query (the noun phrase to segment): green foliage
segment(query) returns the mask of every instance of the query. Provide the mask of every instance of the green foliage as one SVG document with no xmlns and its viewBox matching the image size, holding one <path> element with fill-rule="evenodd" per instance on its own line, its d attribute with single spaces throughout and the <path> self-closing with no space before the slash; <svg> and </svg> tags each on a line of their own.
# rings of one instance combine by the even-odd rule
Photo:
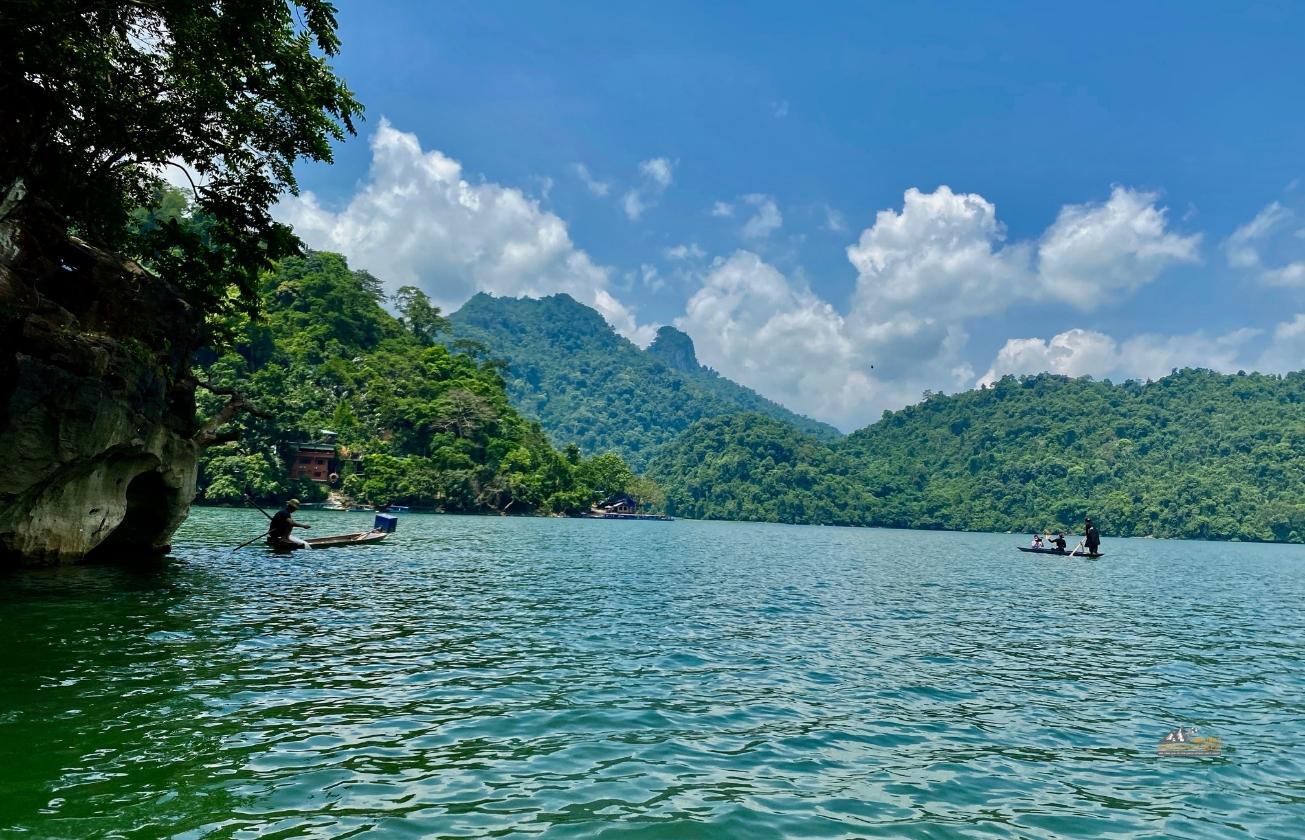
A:
<svg viewBox="0 0 1305 840">
<path fill-rule="evenodd" d="M 162 0 L 139 4 L 93 0 L 9 0 L 0 6 L 0 98 L 6 111 L 0 127 L 0 192 L 21 181 L 27 193 L 50 205 L 75 233 L 106 249 L 134 256 L 180 286 L 190 302 L 204 312 L 223 312 L 255 302 L 258 273 L 299 246 L 289 228 L 272 220 L 268 210 L 283 192 L 296 190 L 292 168 L 297 159 L 331 161 L 331 142 L 353 132 L 360 107 L 326 62 L 339 49 L 334 8 L 324 0 L 230 0 L 220 3 Z M 158 208 L 159 170 L 177 165 L 184 160 L 195 177 L 193 218 L 187 224 L 176 209 Z M 134 208 L 154 206 L 157 211 L 131 224 Z"/>
<path fill-rule="evenodd" d="M 909 491 L 917 522 L 936 527 L 985 530 L 1028 530 L 1047 527 L 1075 528 L 1089 514 L 1108 535 L 1302 541 L 1305 534 L 1299 527 L 1305 483 L 1305 411 L 1305 375 L 1223 375 L 1201 370 L 1182 370 L 1151 384 L 1100 382 L 1047 375 L 1023 378 L 1007 377 L 990 388 L 930 400 L 893 414 L 848 438 L 844 451 L 865 465 L 878 465 Z"/>
<path fill-rule="evenodd" d="M 358 502 L 417 505 L 451 511 L 574 512 L 633 486 L 648 493 L 619 456 L 609 453 L 586 459 L 555 451 L 537 424 L 524 420 L 509 404 L 498 365 L 447 349 L 400 322 L 381 307 L 381 283 L 365 272 L 353 270 L 336 254 L 313 253 L 284 260 L 261 280 L 263 320 L 236 319 L 232 349 L 221 356 L 210 354 L 201 360 L 200 378 L 242 393 L 270 417 L 243 417 L 240 443 L 211 448 L 201 461 L 200 489 L 206 502 L 236 502 L 246 490 L 267 501 L 294 493 L 307 500 L 320 485 L 294 485 L 284 478 L 295 441 L 315 440 L 323 427 L 336 431 L 341 448 L 362 459 L 361 472 L 346 464 L 342 489 Z M 222 400 L 208 393 L 201 398 L 200 415 L 212 415 Z M 421 305 L 425 296 L 409 295 L 407 300 Z"/>
<path fill-rule="evenodd" d="M 880 505 L 857 481 L 853 464 L 825 443 L 804 434 L 789 425 L 763 415 L 745 414 L 701 420 L 659 453 L 650 466 L 648 474 L 666 489 L 666 510 L 672 514 L 696 518 L 849 525 L 875 524 Z"/>
<path fill-rule="evenodd" d="M 698 423 L 660 453 L 648 472 L 668 489 L 667 510 L 689 516 L 993 531 L 1079 530 L 1085 514 L 1093 517 L 1105 535 L 1305 542 L 1305 372 L 1280 376 L 1184 370 L 1150 384 L 1097 382 L 1048 375 L 1000 380 L 993 387 L 952 396 L 931 395 L 923 403 L 895 412 L 831 447 L 755 416 Z"/>
<path fill-rule="evenodd" d="M 446 331 L 449 326 L 447 319 L 442 316 L 438 307 L 434 306 L 424 292 L 414 286 L 404 286 L 399 288 L 393 298 L 395 304 L 400 314 L 400 322 L 413 333 L 420 343 L 427 345 L 433 343 L 438 335 Z"/>
<path fill-rule="evenodd" d="M 690 338 L 672 327 L 663 328 L 656 342 L 645 352 L 615 333 L 597 312 L 565 295 L 536 299 L 495 298 L 479 293 L 449 318 L 453 328 L 450 346 L 506 359 L 505 379 L 512 402 L 523 414 L 536 418 L 559 446 L 575 442 L 584 453 L 617 452 L 638 469 L 646 465 L 657 449 L 699 419 L 756 411 L 781 420 L 829 441 L 840 437 L 832 427 L 801 417 L 698 364 Z"/>
</svg>

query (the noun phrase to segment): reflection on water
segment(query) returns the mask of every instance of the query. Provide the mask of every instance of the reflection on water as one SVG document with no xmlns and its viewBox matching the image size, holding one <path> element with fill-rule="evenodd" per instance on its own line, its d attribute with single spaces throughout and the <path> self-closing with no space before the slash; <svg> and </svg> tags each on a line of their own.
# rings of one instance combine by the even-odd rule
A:
<svg viewBox="0 0 1305 840">
<path fill-rule="evenodd" d="M 0 698 L 0 827 L 39 836 L 437 836 L 826 837 L 1300 837 L 1305 823 L 1305 756 L 1293 746 L 1305 736 L 1304 553 L 1300 547 L 1108 540 L 1101 562 L 1034 557 L 1013 551 L 1018 537 L 762 525 L 402 516 L 398 534 L 378 546 L 273 557 L 259 547 L 229 550 L 263 527 L 257 512 L 199 510 L 176 540 L 176 559 L 149 572 L 85 567 L 0 577 L 0 636 L 5 642 Z M 1156 741 L 1180 723 L 1224 739 L 1218 757 L 1180 760 L 1156 756 Z M 311 513 L 320 533 L 365 527 L 368 515 Z"/>
</svg>

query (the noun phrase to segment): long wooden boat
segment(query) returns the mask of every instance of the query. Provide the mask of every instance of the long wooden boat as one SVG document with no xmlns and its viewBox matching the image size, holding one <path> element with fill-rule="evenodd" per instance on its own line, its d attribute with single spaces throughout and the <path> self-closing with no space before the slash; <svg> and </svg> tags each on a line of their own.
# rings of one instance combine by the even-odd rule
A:
<svg viewBox="0 0 1305 840">
<path fill-rule="evenodd" d="M 1076 552 L 1054 548 L 1037 548 L 1017 546 L 1018 550 L 1022 552 L 1058 556 L 1070 556 L 1072 552 L 1076 557 L 1084 557 L 1090 559 L 1096 559 L 1102 557 L 1104 553 L 1090 553 L 1080 549 Z"/>
<path fill-rule="evenodd" d="M 369 531 L 306 539 L 309 548 L 318 549 L 347 546 L 367 545 L 377 543 L 389 536 L 389 532 L 378 530 Z M 295 543 L 276 541 L 270 539 L 266 542 L 276 552 L 290 552 L 304 547 Z"/>
</svg>

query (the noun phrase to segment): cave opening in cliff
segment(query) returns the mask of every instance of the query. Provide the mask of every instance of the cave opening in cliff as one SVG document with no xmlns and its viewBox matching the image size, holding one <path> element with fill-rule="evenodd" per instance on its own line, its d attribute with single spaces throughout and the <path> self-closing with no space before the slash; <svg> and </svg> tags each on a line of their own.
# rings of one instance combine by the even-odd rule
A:
<svg viewBox="0 0 1305 840">
<path fill-rule="evenodd" d="M 160 535 L 168 532 L 169 514 L 172 504 L 172 492 L 166 485 L 160 472 L 150 469 L 133 477 L 126 489 L 126 513 L 120 524 L 97 546 L 85 555 L 86 562 L 120 562 L 150 559 L 158 556 L 154 546 Z"/>
</svg>

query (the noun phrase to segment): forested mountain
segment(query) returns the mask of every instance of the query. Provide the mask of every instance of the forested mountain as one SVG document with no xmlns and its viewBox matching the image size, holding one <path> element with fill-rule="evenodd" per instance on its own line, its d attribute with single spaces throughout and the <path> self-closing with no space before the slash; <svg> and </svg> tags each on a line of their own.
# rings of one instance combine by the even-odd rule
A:
<svg viewBox="0 0 1305 840">
<path fill-rule="evenodd" d="M 986 530 L 1020 530 L 1080 523 L 1085 512 L 1093 515 L 1104 532 L 1120 535 L 1305 541 L 1305 371 L 1283 377 L 1257 374 L 1224 375 L 1202 370 L 1183 370 L 1149 384 L 1104 382 L 1047 375 L 1024 378 L 1007 377 L 989 388 L 947 397 L 937 396 L 889 416 L 849 437 L 842 450 L 852 458 L 918 493 L 912 523 L 918 526 Z"/>
<path fill-rule="evenodd" d="M 315 490 L 286 479 L 286 446 L 329 427 L 339 433 L 341 446 L 364 457 L 365 474 L 344 477 L 344 488 L 362 500 L 423 504 L 450 510 L 572 511 L 620 491 L 657 499 L 659 487 L 634 475 L 618 455 L 557 451 L 539 424 L 520 415 L 508 399 L 553 424 L 553 440 L 628 451 L 665 493 L 667 511 L 689 517 L 1022 532 L 1050 528 L 1077 530 L 1085 513 L 1097 519 L 1104 534 L 1305 542 L 1305 372 L 1280 377 L 1185 370 L 1144 386 L 1051 376 L 1007 377 L 989 388 L 952 396 L 934 395 L 845 438 L 801 432 L 788 412 L 699 366 L 687 335 L 666 327 L 646 352 L 615 335 L 596 312 L 563 295 L 536 301 L 475 297 L 454 318 L 454 331 L 419 291 L 407 287 L 394 299 L 399 318 L 384 311 L 379 281 L 332 254 L 285 259 L 262 282 L 262 321 L 232 314 L 222 330 L 237 337 L 232 351 L 202 360 L 198 378 L 247 395 L 268 416 L 244 418 L 241 441 L 211 448 L 202 462 L 201 491 L 209 501 L 236 501 L 246 489 L 265 499 Z M 201 415 L 215 411 L 222 400 L 213 395 L 201 402 Z M 505 384 L 500 356 L 509 357 Z"/>
<path fill-rule="evenodd" d="M 294 442 L 314 440 L 323 428 L 338 432 L 341 448 L 361 459 L 361 473 L 348 460 L 343 471 L 343 488 L 358 501 L 423 505 L 458 511 L 573 511 L 621 492 L 651 497 L 620 457 L 609 453 L 585 459 L 574 448 L 563 454 L 552 447 L 537 423 L 521 417 L 509 403 L 498 367 L 434 343 L 446 323 L 422 292 L 406 286 L 396 297 L 400 319 L 384 311 L 380 281 L 363 271 L 352 271 L 338 254 L 316 253 L 286 259 L 264 276 L 260 287 L 262 320 L 233 315 L 224 332 L 236 336 L 228 353 L 201 357 L 196 376 L 220 391 L 236 390 L 265 415 L 240 418 L 241 439 L 209 449 L 200 463 L 200 498 L 212 502 L 237 502 L 246 491 L 264 500 L 323 497 L 322 485 L 288 479 L 286 463 Z M 211 393 L 199 406 L 203 417 L 215 412 L 223 399 Z"/>
<path fill-rule="evenodd" d="M 660 451 L 650 466 L 648 475 L 665 488 L 667 509 L 677 515 L 695 518 L 851 525 L 883 524 L 874 512 L 881 508 L 857 471 L 857 464 L 823 442 L 799 431 L 787 424 L 759 414 L 743 414 L 700 420 Z"/>
<path fill-rule="evenodd" d="M 1004 379 L 990 388 L 949 396 L 935 395 L 830 445 L 752 420 L 698 425 L 662 451 L 649 470 L 668 489 L 668 510 L 694 516 L 797 522 L 834 522 L 928 528 L 1029 531 L 1056 527 L 1077 530 L 1085 513 L 1094 517 L 1106 535 L 1305 541 L 1305 371 L 1281 377 L 1184 370 L 1150 384 L 1101 382 L 1047 375 Z"/>
<path fill-rule="evenodd" d="M 453 326 L 450 347 L 469 341 L 483 345 L 485 354 L 505 360 L 508 392 L 514 405 L 528 417 L 536 418 L 557 445 L 576 442 L 586 454 L 615 450 L 638 468 L 646 464 L 656 449 L 699 419 L 755 411 L 790 424 L 818 438 L 832 441 L 840 436 L 832 427 L 796 414 L 698 364 L 690 337 L 672 327 L 663 327 L 646 352 L 613 331 L 599 313 L 564 294 L 538 299 L 496 298 L 483 293 L 475 296 L 449 318 Z"/>
</svg>

